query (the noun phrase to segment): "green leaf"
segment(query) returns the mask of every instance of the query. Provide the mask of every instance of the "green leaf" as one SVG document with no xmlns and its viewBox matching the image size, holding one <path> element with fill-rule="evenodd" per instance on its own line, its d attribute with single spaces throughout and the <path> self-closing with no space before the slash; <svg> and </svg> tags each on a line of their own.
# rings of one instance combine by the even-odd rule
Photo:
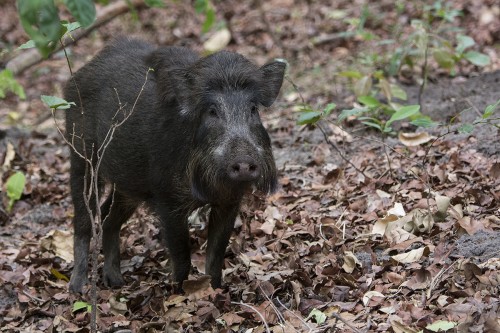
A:
<svg viewBox="0 0 500 333">
<path fill-rule="evenodd" d="M 343 121 L 349 117 L 354 116 L 358 116 L 369 111 L 371 109 L 367 108 L 354 108 L 352 109 L 346 109 L 342 111 L 338 117 L 338 122 L 342 122 Z"/>
<path fill-rule="evenodd" d="M 28 49 L 36 47 L 35 42 L 32 40 L 30 40 L 25 43 L 19 46 L 18 49 Z"/>
<path fill-rule="evenodd" d="M 489 105 L 485 108 L 485 110 L 482 116 L 483 119 L 486 119 L 490 117 L 496 110 L 500 104 L 500 98 L 495 104 Z"/>
<path fill-rule="evenodd" d="M 363 74 L 357 71 L 344 71 L 339 73 L 336 75 L 348 78 L 360 79 L 363 75 Z"/>
<path fill-rule="evenodd" d="M 205 12 L 209 5 L 209 1 L 207 0 L 196 0 L 194 5 L 196 13 L 200 14 Z"/>
<path fill-rule="evenodd" d="M 87 312 L 90 312 L 92 307 L 91 308 L 91 304 L 86 303 L 88 302 L 81 301 L 76 301 L 73 305 L 73 307 L 72 311 L 73 313 L 83 309 L 86 309 Z"/>
<path fill-rule="evenodd" d="M 155 7 L 160 8 L 165 7 L 165 4 L 164 0 L 145 0 L 146 5 L 150 7 Z"/>
<path fill-rule="evenodd" d="M 473 64 L 479 66 L 485 66 L 490 64 L 490 60 L 489 56 L 479 52 L 473 51 L 469 51 L 464 54 L 464 58 L 466 59 Z"/>
<path fill-rule="evenodd" d="M 6 183 L 6 189 L 8 198 L 10 199 L 7 209 L 10 212 L 14 203 L 21 198 L 24 189 L 26 178 L 23 173 L 19 171 L 9 177 Z"/>
<path fill-rule="evenodd" d="M 317 309 L 313 309 L 310 313 L 306 320 L 313 318 L 316 323 L 320 325 L 324 323 L 326 321 L 327 317 L 324 313 Z"/>
<path fill-rule="evenodd" d="M 446 50 L 442 49 L 438 49 L 433 52 L 433 56 L 436 61 L 440 67 L 444 68 L 449 70 L 452 69 L 455 64 L 455 61 L 452 54 Z"/>
<path fill-rule="evenodd" d="M 66 22 L 61 24 L 66 28 L 66 32 L 64 33 L 70 33 L 75 30 L 81 27 L 81 24 L 79 22 L 75 22 L 69 23 L 71 22 Z"/>
<path fill-rule="evenodd" d="M 307 112 L 302 112 L 299 117 L 297 121 L 297 124 L 302 125 L 307 124 L 311 124 L 315 123 L 321 118 L 322 112 L 318 111 L 311 111 Z"/>
<path fill-rule="evenodd" d="M 422 116 L 418 118 L 411 121 L 410 123 L 415 126 L 425 128 L 437 127 L 436 126 L 440 124 L 436 122 L 435 122 L 428 116 L 423 116 L 422 114 Z"/>
<path fill-rule="evenodd" d="M 53 0 L 39 0 L 35 1 L 31 0 L 17 0 L 17 7 L 21 23 L 26 32 L 34 42 L 43 57 L 45 58 L 55 49 L 57 40 L 62 37 L 64 30 L 60 22 L 58 11 Z"/>
<path fill-rule="evenodd" d="M 394 121 L 398 121 L 404 119 L 405 119 L 419 112 L 421 106 L 417 105 L 407 105 L 409 106 L 404 106 L 402 107 L 392 115 L 390 119 L 387 121 L 386 126 L 388 126 L 394 122 Z"/>
<path fill-rule="evenodd" d="M 465 50 L 466 49 L 474 45 L 475 45 L 475 43 L 474 39 L 468 36 L 464 35 L 458 35 L 457 38 L 457 44 L 456 51 L 460 54 L 462 54 Z"/>
<path fill-rule="evenodd" d="M 42 102 L 44 103 L 52 109 L 67 109 L 71 107 L 71 105 L 77 105 L 73 102 L 69 102 L 61 98 L 56 96 L 52 96 L 42 95 L 41 98 Z"/>
<path fill-rule="evenodd" d="M 391 84 L 390 86 L 393 97 L 398 99 L 406 101 L 407 100 L 407 96 L 406 91 L 402 89 L 402 88 L 395 84 Z"/>
<path fill-rule="evenodd" d="M 72 14 L 75 18 L 83 27 L 87 27 L 91 25 L 95 21 L 96 15 L 96 11 L 95 6 L 92 0 L 65 0 L 64 2 Z"/>
<path fill-rule="evenodd" d="M 205 33 L 209 31 L 213 25 L 215 21 L 215 11 L 212 6 L 209 6 L 205 13 L 205 20 L 202 26 L 202 32 Z"/>
<path fill-rule="evenodd" d="M 381 105 L 381 103 L 375 98 L 371 96 L 359 96 L 357 100 L 365 106 L 371 108 L 375 108 Z"/>
<path fill-rule="evenodd" d="M 467 134 L 471 133 L 474 129 L 474 125 L 470 124 L 471 123 L 467 123 L 462 125 L 457 129 L 459 133 L 466 134 Z"/>
<path fill-rule="evenodd" d="M 361 123 L 371 127 L 375 128 L 380 131 L 382 132 L 383 131 L 382 126 L 378 120 L 373 118 L 363 117 L 363 119 L 367 119 L 361 122 Z"/>
<path fill-rule="evenodd" d="M 20 99 L 25 99 L 26 97 L 23 87 L 16 81 L 11 71 L 7 69 L 3 69 L 5 70 L 0 71 L 0 98 L 5 98 L 7 93 L 9 91 L 17 95 Z"/>
<path fill-rule="evenodd" d="M 331 112 L 333 110 L 336 108 L 336 104 L 334 103 L 330 103 L 324 108 L 323 112 L 323 116 L 328 116 Z"/>
<path fill-rule="evenodd" d="M 437 321 L 431 324 L 426 326 L 426 329 L 435 332 L 445 332 L 451 329 L 452 329 L 458 325 L 459 324 L 455 322 L 445 321 L 444 321 L 440 320 L 442 321 Z"/>
</svg>

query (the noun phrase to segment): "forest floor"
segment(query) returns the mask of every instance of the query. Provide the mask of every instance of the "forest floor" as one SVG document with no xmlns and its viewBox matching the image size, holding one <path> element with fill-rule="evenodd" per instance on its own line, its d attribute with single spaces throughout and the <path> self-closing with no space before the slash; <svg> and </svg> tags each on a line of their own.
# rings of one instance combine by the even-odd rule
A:
<svg viewBox="0 0 500 333">
<path fill-rule="evenodd" d="M 262 116 L 271 137 L 280 179 L 280 190 L 266 199 L 250 197 L 246 201 L 226 255 L 223 289 L 213 290 L 203 275 L 206 237 L 203 215 L 192 225 L 192 274 L 183 294 L 176 294 L 170 275 L 168 255 L 161 242 L 157 219 L 141 208 L 121 231 L 122 270 L 127 285 L 118 289 L 107 289 L 98 281 L 99 330 L 112 332 L 437 332 L 439 327 L 450 332 L 500 332 L 500 131 L 490 124 L 476 125 L 471 133 L 458 133 L 457 128 L 480 117 L 487 106 L 500 100 L 499 8 L 495 1 L 453 1 L 453 7 L 465 13 L 451 23 L 476 40 L 478 50 L 489 55 L 492 62 L 483 68 L 460 62 L 459 71 L 453 76 L 432 64 L 421 100 L 422 112 L 441 125 L 417 132 L 432 136 L 432 140 L 413 147 L 396 135 L 383 136 L 354 118 L 338 123 L 339 110 L 352 108 L 356 101 L 347 79 L 338 76 L 341 71 L 379 69 L 380 55 L 390 51 L 376 40 L 391 38 L 387 26 L 409 26 L 409 21 L 423 13 L 409 1 L 398 14 L 391 1 L 379 1 L 370 6 L 364 29 L 380 37 L 370 42 L 357 35 L 337 35 L 354 29 L 347 18 L 360 18 L 363 8 L 348 1 L 337 1 L 334 9 L 328 1 L 303 1 L 281 0 L 244 2 L 232 1 L 215 2 L 218 19 L 226 22 L 232 37 L 228 48 L 243 54 L 260 65 L 275 57 L 288 59 L 289 73 L 277 103 Z M 16 76 L 28 95 L 24 101 L 10 94 L 0 102 L 0 158 L 3 185 L 15 169 L 27 174 L 25 191 L 10 213 L 0 210 L 0 332 L 88 332 L 90 316 L 85 305 L 91 296 L 69 294 L 67 282 L 72 270 L 72 205 L 69 193 L 69 153 L 46 106 L 40 100 L 40 95 L 62 96 L 62 88 L 70 75 L 62 52 Z M 67 49 L 75 71 L 117 35 L 136 36 L 158 44 L 184 45 L 201 52 L 203 43 L 211 35 L 200 32 L 204 17 L 195 13 L 191 5 L 173 1 L 164 9 L 146 8 L 117 18 Z M 13 1 L 2 1 L 1 46 L 7 50 L 28 40 L 18 22 Z M 318 125 L 297 125 L 298 112 L 303 102 L 319 110 L 334 101 L 338 107 Z M 418 104 L 421 74 L 417 67 L 392 78 L 408 93 L 408 104 Z M 415 127 L 402 120 L 396 127 L 400 132 L 415 132 Z M 63 110 L 55 116 L 61 127 Z M 8 203 L 3 189 L 2 204 Z"/>
</svg>

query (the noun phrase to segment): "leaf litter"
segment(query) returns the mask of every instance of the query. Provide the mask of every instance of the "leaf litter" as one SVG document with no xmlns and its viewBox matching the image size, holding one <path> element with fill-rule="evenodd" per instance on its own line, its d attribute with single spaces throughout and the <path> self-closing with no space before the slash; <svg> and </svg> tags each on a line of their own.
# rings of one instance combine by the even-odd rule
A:
<svg viewBox="0 0 500 333">
<path fill-rule="evenodd" d="M 329 138 L 363 174 L 342 160 L 317 129 L 309 126 L 296 127 L 293 111 L 296 92 L 285 92 L 280 115 L 263 115 L 274 142 L 275 155 L 280 169 L 280 191 L 264 200 L 256 194 L 249 197 L 244 206 L 226 254 L 223 289 L 214 290 L 205 275 L 206 221 L 202 212 L 193 218 L 191 232 L 193 271 L 181 294 L 171 282 L 168 254 L 162 245 L 157 220 L 141 208 L 121 233 L 122 271 L 127 285 L 120 289 L 108 290 L 98 280 L 98 325 L 102 331 L 143 332 L 179 331 L 192 332 L 326 332 L 330 331 L 411 332 L 448 330 L 496 332 L 499 326 L 500 186 L 498 152 L 491 154 L 491 147 L 484 148 L 477 132 L 465 137 L 451 135 L 432 143 L 438 133 L 400 134 L 401 141 L 388 140 L 392 149 L 385 150 L 379 139 L 370 132 L 363 132 L 361 140 L 357 128 L 329 126 Z M 2 141 L 2 164 L 25 172 L 28 184 L 8 220 L 0 223 L 0 331 L 64 332 L 88 332 L 89 316 L 89 295 L 77 296 L 68 293 L 67 282 L 72 270 L 72 209 L 68 197 L 68 155 L 61 140 L 53 129 L 43 132 L 15 133 L 9 129 Z M 283 26 L 285 46 L 305 47 L 307 40 L 298 40 L 285 32 L 301 29 L 293 17 L 278 22 Z M 265 29 L 249 19 L 233 24 L 233 37 L 238 43 L 245 38 L 240 31 L 257 31 Z M 188 21 L 187 26 L 175 34 L 196 34 L 197 22 Z M 324 62 L 330 45 L 309 54 Z M 236 15 L 257 13 L 243 4 L 235 5 Z M 346 41 L 331 52 L 341 54 L 340 50 L 355 46 L 355 42 Z M 308 101 L 322 103 L 322 98 L 309 91 L 304 94 Z M 322 15 L 322 2 L 317 2 L 309 15 Z M 269 38 L 258 34 L 248 35 L 250 46 L 263 44 L 250 39 Z M 332 29 L 341 29 L 331 21 L 321 21 Z M 112 23 L 110 31 L 121 29 L 120 23 Z M 475 31 L 485 39 L 492 38 L 486 32 Z M 248 47 L 249 54 L 265 55 Z M 278 12 L 272 12 L 273 18 L 282 18 Z M 290 5 L 289 1 L 280 1 L 280 5 Z M 162 17 L 153 10 L 156 20 Z"/>
</svg>

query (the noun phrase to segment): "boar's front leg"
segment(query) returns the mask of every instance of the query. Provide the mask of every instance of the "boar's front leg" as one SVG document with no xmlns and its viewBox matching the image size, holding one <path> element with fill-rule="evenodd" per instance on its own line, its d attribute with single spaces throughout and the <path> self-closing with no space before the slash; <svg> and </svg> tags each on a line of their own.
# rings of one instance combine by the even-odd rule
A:
<svg viewBox="0 0 500 333">
<path fill-rule="evenodd" d="M 191 265 L 189 238 L 189 231 L 187 222 L 188 212 L 182 209 L 182 204 L 159 207 L 157 210 L 160 218 L 163 231 L 163 237 L 169 252 L 169 256 L 172 264 L 173 275 L 175 282 L 180 283 L 187 279 L 190 271 Z"/>
<path fill-rule="evenodd" d="M 234 228 L 234 223 L 239 210 L 239 204 L 235 205 L 227 206 L 212 206 L 209 219 L 208 234 L 207 256 L 206 263 L 206 273 L 212 277 L 212 286 L 216 288 L 221 286 L 222 268 L 226 249 L 228 245 L 231 234 Z"/>
</svg>

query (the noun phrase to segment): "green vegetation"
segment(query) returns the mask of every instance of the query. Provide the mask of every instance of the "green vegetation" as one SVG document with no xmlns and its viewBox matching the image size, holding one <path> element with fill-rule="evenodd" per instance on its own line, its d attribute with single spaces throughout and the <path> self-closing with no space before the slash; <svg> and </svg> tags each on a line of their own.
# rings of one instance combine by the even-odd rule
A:
<svg viewBox="0 0 500 333">
<path fill-rule="evenodd" d="M 20 199 L 24 190 L 26 179 L 25 175 L 21 172 L 18 171 L 9 177 L 6 183 L 6 193 L 9 200 L 7 208 L 7 211 L 10 212 L 15 202 Z"/>
<path fill-rule="evenodd" d="M 15 80 L 11 71 L 7 69 L 3 69 L 5 70 L 0 71 L 0 99 L 5 98 L 7 93 L 11 92 L 23 99 L 27 98 L 26 97 L 23 87 Z"/>
</svg>

